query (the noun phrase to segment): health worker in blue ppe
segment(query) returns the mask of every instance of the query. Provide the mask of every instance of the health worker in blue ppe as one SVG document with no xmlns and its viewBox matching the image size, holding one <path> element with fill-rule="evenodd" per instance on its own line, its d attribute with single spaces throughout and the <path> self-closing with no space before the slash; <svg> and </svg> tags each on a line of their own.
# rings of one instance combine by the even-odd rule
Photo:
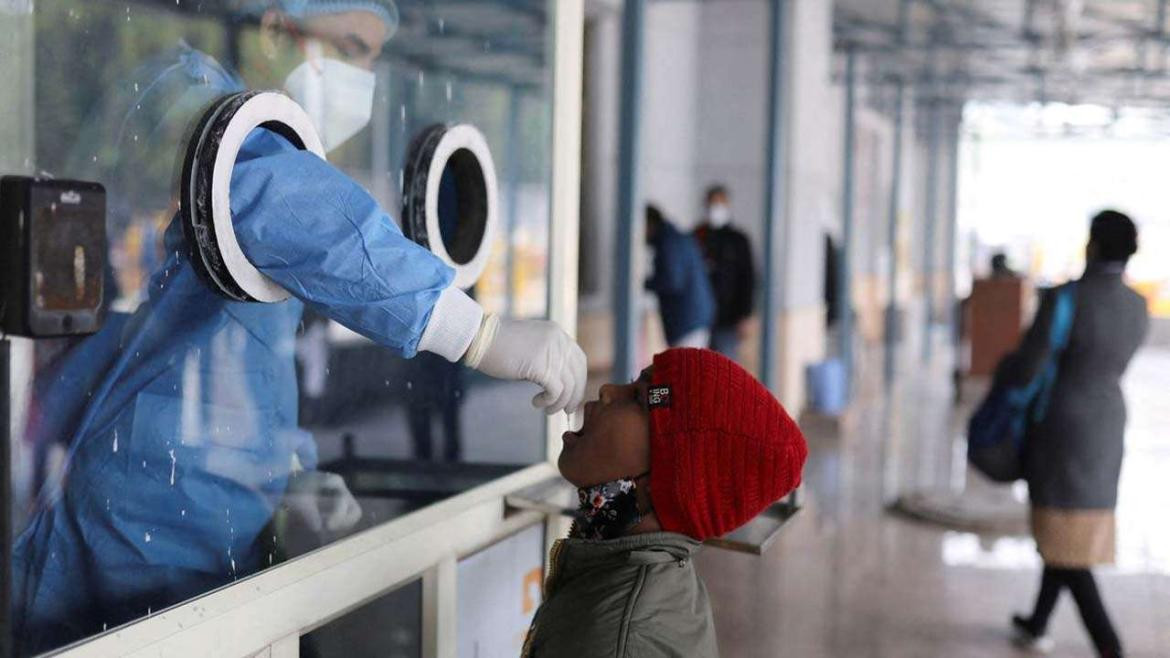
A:
<svg viewBox="0 0 1170 658">
<path fill-rule="evenodd" d="M 208 591 L 273 564 L 272 516 L 283 507 L 298 513 L 312 526 L 334 531 L 354 525 L 361 511 L 339 477 L 316 470 L 316 444 L 298 425 L 295 334 L 307 306 L 407 358 L 423 350 L 499 378 L 533 382 L 541 389 L 533 403 L 551 413 L 578 408 L 584 394 L 586 358 L 574 341 L 553 322 L 497 318 L 452 284 L 453 271 L 437 257 L 403 236 L 393 220 L 362 187 L 335 167 L 267 130 L 258 128 L 244 143 L 230 181 L 231 210 L 239 243 L 251 264 L 293 295 L 280 304 L 241 303 L 219 295 L 197 276 L 177 218 L 166 227 L 164 258 L 139 292 L 121 289 L 102 331 L 70 347 L 37 382 L 25 440 L 58 442 L 68 450 L 61 476 L 46 486 L 14 545 L 12 612 L 18 654 L 44 652 Z M 336 148 L 369 121 L 374 83 L 369 70 L 398 18 L 390 0 L 276 0 L 246 9 L 259 12 L 263 40 L 276 36 L 294 44 L 304 57 L 287 73 L 286 91 L 305 107 L 328 148 Z M 110 232 L 132 225 L 147 207 L 173 216 L 178 201 L 141 184 L 156 172 L 140 167 L 159 149 L 182 153 L 179 137 L 211 101 L 244 85 L 207 55 L 182 45 L 141 66 L 142 78 L 110 92 L 126 110 L 117 122 L 94 113 L 107 142 L 92 157 L 93 169 L 110 192 Z"/>
</svg>

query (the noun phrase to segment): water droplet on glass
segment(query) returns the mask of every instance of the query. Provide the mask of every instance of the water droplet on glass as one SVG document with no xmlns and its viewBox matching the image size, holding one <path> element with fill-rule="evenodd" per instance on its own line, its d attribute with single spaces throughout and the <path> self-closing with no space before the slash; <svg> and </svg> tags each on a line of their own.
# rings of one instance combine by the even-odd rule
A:
<svg viewBox="0 0 1170 658">
<path fill-rule="evenodd" d="M 150 533 L 146 531 L 145 536 L 145 542 L 148 543 L 152 541 L 152 537 Z"/>
<path fill-rule="evenodd" d="M 116 428 L 115 428 L 113 437 L 112 452 L 117 454 L 119 445 L 118 440 L 118 433 Z"/>
<path fill-rule="evenodd" d="M 424 85 L 425 81 L 425 74 L 421 69 L 418 73 L 418 84 L 420 87 Z"/>
<path fill-rule="evenodd" d="M 134 90 L 136 93 L 139 92 L 139 85 L 136 81 L 134 84 Z"/>
<path fill-rule="evenodd" d="M 175 481 L 175 477 L 176 465 L 177 461 L 176 459 L 174 449 L 168 451 L 172 462 L 172 467 L 170 477 L 170 485 L 174 487 Z"/>
<path fill-rule="evenodd" d="M 448 81 L 445 88 L 446 98 L 447 102 L 450 103 L 452 99 L 452 82 Z"/>
<path fill-rule="evenodd" d="M 406 384 L 406 386 L 407 390 L 411 390 L 413 389 L 413 385 L 412 381 L 408 381 Z"/>
<path fill-rule="evenodd" d="M 186 511 L 187 510 L 183 509 L 181 511 L 181 517 L 185 517 L 186 513 Z"/>
<path fill-rule="evenodd" d="M 400 106 L 400 118 L 401 122 L 405 123 L 406 121 L 406 109 L 405 104 L 404 104 Z"/>
</svg>

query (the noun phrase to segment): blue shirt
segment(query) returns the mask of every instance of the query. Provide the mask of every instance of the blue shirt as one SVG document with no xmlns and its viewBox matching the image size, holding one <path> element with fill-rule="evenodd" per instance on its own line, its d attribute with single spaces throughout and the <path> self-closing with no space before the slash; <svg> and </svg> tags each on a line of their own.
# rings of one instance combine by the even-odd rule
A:
<svg viewBox="0 0 1170 658">
<path fill-rule="evenodd" d="M 680 232 L 669 222 L 663 221 L 652 242 L 655 248 L 654 272 L 646 286 L 657 295 L 665 333 L 668 343 L 674 344 L 689 333 L 698 329 L 708 329 L 713 325 L 715 317 L 715 300 L 700 248 L 694 238 Z"/>
</svg>

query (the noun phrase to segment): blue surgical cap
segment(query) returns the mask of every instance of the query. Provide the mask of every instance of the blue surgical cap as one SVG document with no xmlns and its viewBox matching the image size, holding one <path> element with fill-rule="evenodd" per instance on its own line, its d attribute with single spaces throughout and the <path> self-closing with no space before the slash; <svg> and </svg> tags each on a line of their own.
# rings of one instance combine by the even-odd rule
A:
<svg viewBox="0 0 1170 658">
<path fill-rule="evenodd" d="M 242 0 L 243 9 L 249 13 L 259 14 L 269 9 L 277 9 L 294 18 L 301 18 L 353 11 L 366 11 L 377 15 L 386 24 L 388 40 L 396 30 L 399 23 L 399 13 L 394 0 Z"/>
</svg>

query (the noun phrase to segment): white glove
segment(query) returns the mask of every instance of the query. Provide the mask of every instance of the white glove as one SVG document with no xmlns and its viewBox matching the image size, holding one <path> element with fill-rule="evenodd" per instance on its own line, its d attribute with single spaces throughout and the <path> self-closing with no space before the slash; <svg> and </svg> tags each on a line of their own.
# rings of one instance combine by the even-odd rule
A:
<svg viewBox="0 0 1170 658">
<path fill-rule="evenodd" d="M 361 507 L 347 487 L 342 477 L 333 473 L 315 470 L 295 472 L 290 478 L 285 497 L 285 503 L 310 530 L 320 533 L 323 529 L 331 532 L 340 532 L 352 528 L 360 519 L 362 515 Z"/>
<path fill-rule="evenodd" d="M 556 324 L 550 321 L 501 319 L 493 313 L 486 316 L 463 361 L 465 365 L 497 378 L 529 381 L 541 386 L 544 390 L 533 399 L 533 406 L 544 408 L 549 415 L 565 410 L 573 414 L 581 406 L 585 393 L 587 370 L 586 356 L 576 342 Z"/>
</svg>

